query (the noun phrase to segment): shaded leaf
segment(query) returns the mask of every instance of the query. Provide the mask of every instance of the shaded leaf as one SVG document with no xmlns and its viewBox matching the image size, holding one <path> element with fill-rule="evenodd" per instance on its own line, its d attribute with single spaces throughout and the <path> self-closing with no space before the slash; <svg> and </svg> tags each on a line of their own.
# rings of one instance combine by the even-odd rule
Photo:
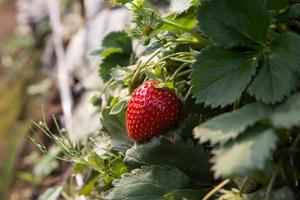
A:
<svg viewBox="0 0 300 200">
<path fill-rule="evenodd" d="M 113 54 L 108 55 L 110 56 L 105 57 L 100 65 L 99 73 L 101 77 L 105 80 L 108 80 L 110 77 L 111 69 L 116 67 L 118 66 L 122 67 L 127 66 L 130 64 L 130 56 L 125 54 L 119 53 L 115 53 Z"/>
<path fill-rule="evenodd" d="M 280 10 L 284 9 L 288 7 L 288 0 L 264 0 L 267 6 L 270 10 Z"/>
<path fill-rule="evenodd" d="M 247 175 L 247 173 L 252 172 L 259 169 L 262 170 L 265 165 L 265 161 L 270 158 L 270 152 L 276 148 L 277 137 L 273 129 L 264 129 L 255 127 L 249 130 L 236 140 L 225 145 L 217 148 L 213 152 L 214 156 L 212 160 L 213 164 L 212 168 L 215 172 L 215 177 L 227 177 Z"/>
<path fill-rule="evenodd" d="M 128 199 L 133 200 L 146 200 L 161 199 L 164 195 L 169 193 L 175 190 L 188 188 L 192 187 L 192 183 L 190 178 L 177 169 L 168 167 L 157 166 L 153 166 L 147 167 L 145 166 L 140 169 L 133 170 L 131 173 L 123 174 L 121 179 L 113 181 L 114 188 L 104 193 L 103 194 L 103 200 L 126 200 Z"/>
<path fill-rule="evenodd" d="M 291 97 L 284 103 L 280 105 L 276 108 L 274 113 L 271 119 L 274 126 L 281 128 L 291 128 L 294 126 L 300 126 L 300 93 L 296 93 Z"/>
<path fill-rule="evenodd" d="M 223 144 L 229 140 L 235 138 L 244 131 L 246 130 L 246 128 L 254 124 L 258 121 L 269 117 L 273 110 L 265 106 L 260 103 L 256 102 L 251 104 L 246 105 L 239 109 L 234 111 L 219 115 L 216 117 L 200 125 L 194 129 L 194 136 L 199 139 L 203 143 L 208 141 L 212 143 L 213 145 L 217 143 L 221 143 Z"/>
<path fill-rule="evenodd" d="M 246 88 L 251 79 L 254 74 L 257 61 L 253 56 L 253 54 L 249 54 L 231 51 L 217 46 L 212 46 L 202 51 L 197 57 L 197 61 L 192 65 L 192 90 L 193 96 L 197 99 L 197 103 L 204 103 L 213 107 L 219 106 L 223 107 L 233 102 L 238 99 Z"/>
<path fill-rule="evenodd" d="M 110 137 L 111 141 L 112 148 L 115 150 L 119 150 L 123 152 L 129 147 L 130 147 L 131 141 L 127 134 L 125 122 L 125 110 L 115 115 L 109 115 L 110 109 L 105 108 L 102 112 L 101 123 Z"/>
<path fill-rule="evenodd" d="M 159 138 L 154 137 L 151 141 L 143 144 L 135 144 L 132 148 L 127 150 L 126 155 L 124 161 L 126 165 L 132 168 L 136 168 L 145 165 L 168 165 L 179 169 L 189 176 L 194 178 L 201 182 L 205 183 L 209 183 L 211 180 L 211 176 L 209 172 L 209 154 L 200 147 L 196 146 L 192 142 L 189 144 L 182 141 L 175 143 L 163 137 Z"/>
<path fill-rule="evenodd" d="M 102 78 L 106 81 L 110 78 L 111 69 L 118 66 L 122 67 L 127 66 L 128 66 L 130 62 L 130 58 L 132 51 L 132 42 L 131 40 L 125 32 L 112 32 L 105 36 L 105 37 L 102 42 L 102 48 L 100 54 L 103 58 L 102 62 L 100 65 L 99 73 Z"/>
<path fill-rule="evenodd" d="M 255 78 L 249 88 L 249 93 L 257 99 L 262 101 L 266 103 L 273 103 L 277 102 L 281 100 L 286 96 L 290 94 L 299 85 L 300 63 L 300 36 L 293 33 L 284 33 L 279 36 L 270 46 L 270 51 L 264 55 L 263 65 L 261 70 Z"/>
<path fill-rule="evenodd" d="M 165 200 L 181 200 L 185 199 L 192 200 L 198 200 L 205 196 L 205 195 L 207 192 L 207 190 L 203 189 L 202 190 L 196 189 L 184 189 L 180 190 L 176 190 L 172 192 L 165 195 L 164 196 L 162 199 Z"/>
<path fill-rule="evenodd" d="M 197 18 L 199 22 L 201 31 L 203 32 L 217 42 L 225 46 L 244 45 L 253 45 L 265 43 L 267 31 L 271 22 L 271 17 L 266 8 L 262 0 L 258 0 L 213 0 L 209 1 L 203 1 L 199 9 Z"/>
<path fill-rule="evenodd" d="M 130 37 L 124 32 L 112 32 L 105 36 L 105 37 L 102 42 L 102 47 L 105 48 L 122 49 L 123 51 L 123 53 L 128 54 L 132 53 L 132 42 Z"/>
<path fill-rule="evenodd" d="M 295 4 L 289 7 L 281 16 L 283 21 L 286 21 L 294 19 L 300 19 L 300 3 L 296 3 L 298 4 Z"/>
<path fill-rule="evenodd" d="M 237 190 L 231 189 L 233 190 L 224 190 L 224 189 L 219 192 L 221 192 L 221 196 L 217 199 L 220 200 L 260 200 L 264 199 L 265 195 L 265 191 L 259 190 L 253 193 L 247 194 L 242 194 Z M 297 198 L 295 194 L 291 189 L 286 186 L 283 187 L 278 189 L 276 189 L 272 190 L 270 194 L 270 200 L 297 200 Z"/>
</svg>

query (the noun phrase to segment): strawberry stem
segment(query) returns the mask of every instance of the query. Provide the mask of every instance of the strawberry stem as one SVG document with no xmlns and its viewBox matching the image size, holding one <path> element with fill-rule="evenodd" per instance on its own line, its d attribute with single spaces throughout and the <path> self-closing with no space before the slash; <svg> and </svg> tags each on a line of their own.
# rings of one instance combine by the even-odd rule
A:
<svg viewBox="0 0 300 200">
<path fill-rule="evenodd" d="M 143 67 L 147 66 L 151 60 L 161 52 L 161 49 L 157 49 L 157 50 L 153 52 L 145 62 L 144 64 L 141 64 L 142 61 L 140 60 L 135 72 L 131 79 L 130 83 L 131 85 L 134 84 L 134 83 L 138 77 L 140 72 L 141 71 Z M 168 43 L 164 45 L 163 48 L 166 48 L 170 46 L 171 44 L 172 43 Z"/>
<path fill-rule="evenodd" d="M 174 73 L 171 78 L 171 80 L 174 80 L 177 74 L 183 69 L 190 64 L 186 62 L 187 63 L 184 63 L 178 67 Z"/>
<path fill-rule="evenodd" d="M 265 198 L 265 200 L 270 200 L 270 196 L 274 183 L 278 173 L 278 168 L 273 174 L 267 187 Z"/>
<path fill-rule="evenodd" d="M 214 188 L 201 199 L 203 200 L 208 200 L 217 192 L 226 185 L 230 182 L 230 179 L 226 179 L 223 181 Z"/>
<path fill-rule="evenodd" d="M 192 69 L 188 69 L 188 70 L 181 72 L 177 74 L 176 78 L 183 76 L 188 75 L 192 72 Z"/>
<path fill-rule="evenodd" d="M 191 86 L 186 94 L 184 98 L 184 102 L 186 102 L 190 96 L 192 91 L 192 86 Z"/>
</svg>

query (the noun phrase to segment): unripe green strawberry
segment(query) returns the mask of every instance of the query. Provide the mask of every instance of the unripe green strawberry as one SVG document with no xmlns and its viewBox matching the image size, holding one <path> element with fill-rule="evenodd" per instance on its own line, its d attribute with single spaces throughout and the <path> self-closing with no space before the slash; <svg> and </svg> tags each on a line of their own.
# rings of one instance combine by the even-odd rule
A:
<svg viewBox="0 0 300 200">
<path fill-rule="evenodd" d="M 159 82 L 156 81 L 148 81 L 137 88 L 133 93 L 129 102 L 126 114 L 126 123 L 128 135 L 135 140 L 140 142 L 149 140 L 153 137 L 158 135 L 171 126 L 178 118 L 179 113 L 181 104 L 175 93 L 169 90 L 161 88 L 156 88 L 153 86 Z"/>
</svg>

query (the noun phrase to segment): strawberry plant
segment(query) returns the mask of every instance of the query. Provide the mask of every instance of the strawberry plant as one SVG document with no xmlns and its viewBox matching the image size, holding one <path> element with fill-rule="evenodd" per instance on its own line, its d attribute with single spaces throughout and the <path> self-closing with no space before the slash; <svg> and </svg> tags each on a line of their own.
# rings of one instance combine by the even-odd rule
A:
<svg viewBox="0 0 300 200">
<path fill-rule="evenodd" d="M 63 158 L 74 163 L 74 173 L 82 173 L 87 176 L 85 184 L 77 190 L 78 194 L 109 200 L 184 199 L 254 200 L 259 199 L 272 200 L 294 200 L 300 198 L 300 162 L 299 158 L 300 146 L 300 27 L 300 5 L 297 1 L 279 0 L 171 0 L 169 12 L 163 14 L 148 0 L 112 0 L 114 4 L 125 6 L 132 12 L 132 24 L 123 31 L 110 33 L 104 39 L 100 48 L 90 52 L 90 55 L 103 58 L 98 72 L 104 84 L 98 95 L 93 97 L 92 102 L 101 112 L 101 129 L 99 134 L 81 148 L 74 146 L 65 138 L 59 139 L 51 135 L 64 151 Z M 136 48 L 133 41 L 138 41 L 144 48 Z M 47 132 L 47 126 L 43 124 L 36 124 Z"/>
</svg>

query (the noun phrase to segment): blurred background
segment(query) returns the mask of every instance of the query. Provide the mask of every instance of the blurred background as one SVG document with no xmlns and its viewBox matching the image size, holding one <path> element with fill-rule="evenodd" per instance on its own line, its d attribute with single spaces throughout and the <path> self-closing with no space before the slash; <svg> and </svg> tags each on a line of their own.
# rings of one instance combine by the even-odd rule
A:
<svg viewBox="0 0 300 200">
<path fill-rule="evenodd" d="M 68 172 L 68 164 L 41 153 L 27 136 L 40 131 L 32 127 L 32 121 L 37 122 L 41 120 L 46 121 L 50 128 L 54 128 L 52 114 L 60 121 L 62 127 L 67 127 L 73 140 L 79 140 L 91 134 L 96 134 L 99 129 L 99 118 L 96 108 L 91 105 L 90 100 L 93 95 L 97 93 L 102 84 L 98 76 L 98 66 L 101 59 L 87 57 L 88 52 L 100 46 L 102 38 L 111 31 L 123 29 L 130 20 L 128 11 L 123 8 L 112 7 L 109 2 L 102 0 L 0 0 L 0 199 L 19 200 L 36 199 L 49 187 L 64 180 L 64 174 Z M 43 134 L 34 134 L 34 138 L 49 147 L 54 155 L 58 151 Z"/>
</svg>

